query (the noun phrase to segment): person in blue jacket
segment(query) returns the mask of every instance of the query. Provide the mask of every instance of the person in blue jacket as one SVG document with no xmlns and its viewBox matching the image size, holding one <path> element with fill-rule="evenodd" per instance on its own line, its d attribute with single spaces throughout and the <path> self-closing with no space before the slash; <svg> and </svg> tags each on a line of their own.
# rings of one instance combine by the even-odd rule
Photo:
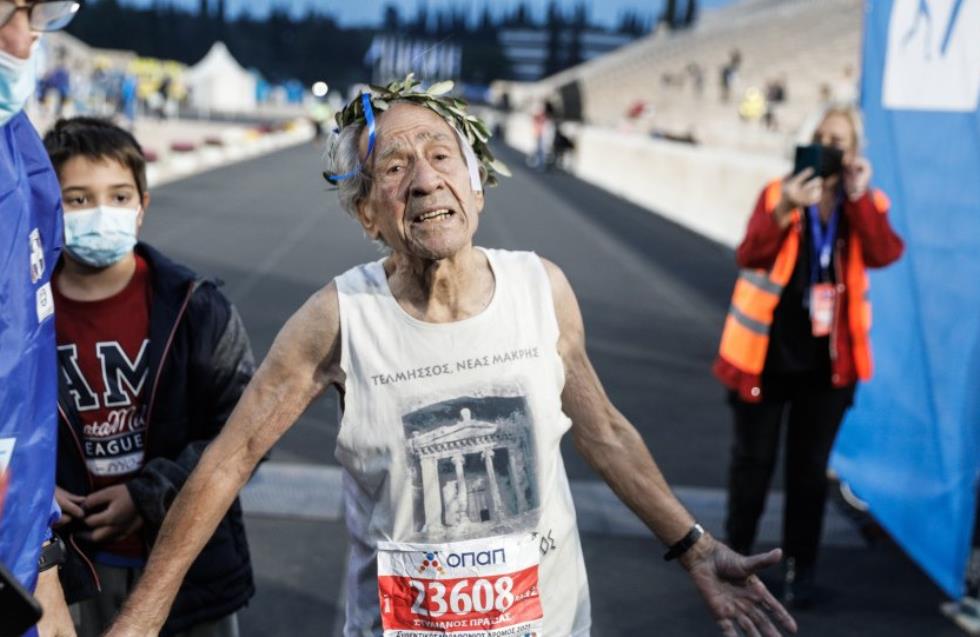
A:
<svg viewBox="0 0 980 637">
<path fill-rule="evenodd" d="M 63 548 L 52 537 L 49 525 L 61 515 L 54 498 L 57 384 L 54 312 L 50 278 L 60 253 L 63 232 L 60 187 L 41 140 L 22 109 L 36 88 L 36 71 L 33 56 L 41 33 L 66 27 L 80 6 L 78 2 L 50 2 L 0 0 L 0 473 L 6 486 L 0 528 L 0 561 L 27 590 L 34 592 L 45 612 L 37 631 L 42 637 L 75 636 L 55 567 Z"/>
</svg>

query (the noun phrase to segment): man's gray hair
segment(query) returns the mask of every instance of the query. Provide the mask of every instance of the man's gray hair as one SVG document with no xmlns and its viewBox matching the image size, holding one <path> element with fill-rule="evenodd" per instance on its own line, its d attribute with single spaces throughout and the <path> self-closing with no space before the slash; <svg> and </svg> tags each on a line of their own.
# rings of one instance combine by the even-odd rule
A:
<svg viewBox="0 0 980 637">
<path fill-rule="evenodd" d="M 337 133 L 328 134 L 324 156 L 326 174 L 334 175 L 351 175 L 337 182 L 337 191 L 341 206 L 351 217 L 357 218 L 357 204 L 367 196 L 370 190 L 370 178 L 364 171 L 360 163 L 359 148 L 360 135 L 364 129 L 364 124 L 345 127 Z"/>
</svg>

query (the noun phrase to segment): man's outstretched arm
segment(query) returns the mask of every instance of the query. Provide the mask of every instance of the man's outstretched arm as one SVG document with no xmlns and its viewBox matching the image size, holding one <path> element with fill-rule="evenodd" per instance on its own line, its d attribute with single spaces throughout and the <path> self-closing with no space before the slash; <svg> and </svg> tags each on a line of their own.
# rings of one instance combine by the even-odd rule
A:
<svg viewBox="0 0 980 637">
<path fill-rule="evenodd" d="M 576 298 L 564 274 L 553 264 L 545 262 L 551 284 L 560 331 L 559 350 L 565 369 L 566 382 L 562 395 L 562 408 L 572 421 L 573 438 L 578 450 L 625 504 L 644 522 L 665 545 L 670 546 L 683 539 L 694 524 L 694 519 L 673 494 L 640 435 L 635 428 L 609 401 L 586 353 L 584 327 Z M 797 631 L 794 620 L 766 589 L 754 572 L 777 563 L 782 558 L 779 550 L 750 557 L 741 556 L 705 533 L 679 560 L 690 574 L 725 637 L 738 637 L 736 626 L 747 634 L 778 637 L 779 633 L 771 618 L 791 632 Z"/>
<path fill-rule="evenodd" d="M 145 572 L 107 636 L 120 637 L 155 635 L 165 622 L 171 606 L 186 573 L 260 460 L 271 447 L 297 420 L 310 403 L 331 384 L 340 381 L 339 360 L 339 312 L 336 288 L 332 284 L 317 293 L 286 323 L 222 431 L 208 447 L 168 512 L 150 556 Z"/>
</svg>

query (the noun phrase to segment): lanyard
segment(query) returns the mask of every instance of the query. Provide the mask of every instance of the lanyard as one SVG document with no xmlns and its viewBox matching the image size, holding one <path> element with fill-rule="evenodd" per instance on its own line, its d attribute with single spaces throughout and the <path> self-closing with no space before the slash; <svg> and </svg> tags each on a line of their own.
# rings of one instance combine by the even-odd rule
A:
<svg viewBox="0 0 980 637">
<path fill-rule="evenodd" d="M 811 268 L 810 277 L 811 284 L 828 277 L 834 242 L 836 237 L 841 206 L 839 200 L 827 224 L 825 232 L 819 218 L 819 211 L 817 206 L 808 206 L 807 215 L 810 225 L 812 240 Z"/>
</svg>

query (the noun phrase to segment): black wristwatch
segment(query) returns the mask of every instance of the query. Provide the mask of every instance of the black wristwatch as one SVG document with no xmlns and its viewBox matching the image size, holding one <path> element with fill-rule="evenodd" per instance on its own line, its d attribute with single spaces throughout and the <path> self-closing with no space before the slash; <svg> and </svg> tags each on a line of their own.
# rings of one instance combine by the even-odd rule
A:
<svg viewBox="0 0 980 637">
<path fill-rule="evenodd" d="M 664 557 L 664 561 L 669 561 L 679 557 L 688 551 L 704 534 L 704 528 L 699 524 L 695 523 L 688 533 L 680 540 L 669 548 Z"/>
<path fill-rule="evenodd" d="M 55 566 L 59 566 L 65 563 L 67 556 L 67 552 L 66 547 L 63 541 L 59 536 L 55 535 L 52 539 L 43 545 L 41 551 L 38 561 L 38 571 L 41 572 Z"/>
</svg>

